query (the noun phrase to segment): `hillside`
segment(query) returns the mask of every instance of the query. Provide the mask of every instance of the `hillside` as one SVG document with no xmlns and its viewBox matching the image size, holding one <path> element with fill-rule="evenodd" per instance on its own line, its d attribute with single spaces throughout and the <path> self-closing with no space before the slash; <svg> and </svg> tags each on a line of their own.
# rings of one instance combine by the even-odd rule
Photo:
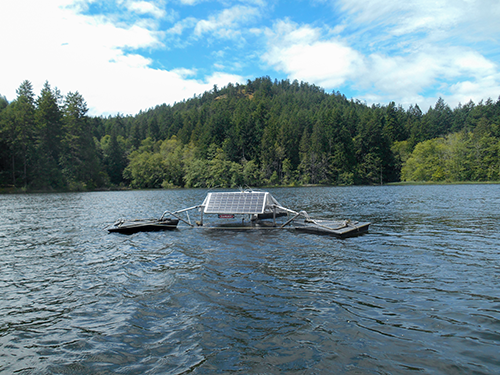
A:
<svg viewBox="0 0 500 375">
<path fill-rule="evenodd" d="M 70 93 L 64 98 L 47 83 L 37 99 L 28 81 L 21 83 L 16 101 L 0 105 L 0 184 L 35 189 L 89 189 L 116 186 L 131 186 L 135 188 L 241 186 L 307 184 L 349 185 L 354 184 L 376 184 L 400 181 L 479 181 L 500 179 L 500 100 L 460 105 L 453 110 L 441 99 L 424 114 L 417 105 L 405 109 L 393 103 L 386 106 L 369 106 L 356 100 L 349 100 L 339 92 L 329 93 L 314 85 L 285 80 L 273 82 L 268 76 L 250 81 L 245 85 L 229 85 L 172 105 L 161 105 L 133 116 L 88 117 L 86 103 L 79 93 Z"/>
</svg>

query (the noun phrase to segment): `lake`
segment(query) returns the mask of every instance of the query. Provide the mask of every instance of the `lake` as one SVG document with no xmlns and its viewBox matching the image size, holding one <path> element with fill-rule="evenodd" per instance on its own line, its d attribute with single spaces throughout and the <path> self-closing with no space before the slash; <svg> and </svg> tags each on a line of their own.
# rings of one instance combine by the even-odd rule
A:
<svg viewBox="0 0 500 375">
<path fill-rule="evenodd" d="M 206 190 L 176 190 L 0 195 L 0 374 L 165 374 L 252 373 L 279 374 L 368 373 L 483 374 L 500 373 L 500 185 L 409 186 L 281 188 L 268 189 L 285 207 L 309 212 L 310 216 L 373 222 L 367 235 L 342 240 L 332 237 L 286 231 L 215 232 L 189 229 L 128 235 L 109 234 L 103 229 L 116 219 L 159 217 L 165 209 L 174 210 L 199 204 L 206 195 Z"/>
</svg>

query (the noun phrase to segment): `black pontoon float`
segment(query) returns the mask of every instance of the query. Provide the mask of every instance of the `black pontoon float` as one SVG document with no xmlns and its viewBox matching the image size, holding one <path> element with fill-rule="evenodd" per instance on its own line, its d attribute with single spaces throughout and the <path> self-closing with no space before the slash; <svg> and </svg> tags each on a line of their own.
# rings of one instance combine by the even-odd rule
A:
<svg viewBox="0 0 500 375">
<path fill-rule="evenodd" d="M 164 218 L 163 216 L 159 219 L 148 219 L 128 220 L 120 219 L 110 226 L 106 227 L 109 232 L 114 232 L 126 234 L 132 234 L 137 232 L 150 231 L 154 231 L 171 230 L 176 229 L 179 220 L 168 218 Z"/>
</svg>

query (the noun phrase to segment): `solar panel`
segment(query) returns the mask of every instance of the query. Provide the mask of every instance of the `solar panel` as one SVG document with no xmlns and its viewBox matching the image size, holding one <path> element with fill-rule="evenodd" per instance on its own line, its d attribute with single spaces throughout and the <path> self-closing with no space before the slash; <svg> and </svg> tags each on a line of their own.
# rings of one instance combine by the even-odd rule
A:
<svg viewBox="0 0 500 375">
<path fill-rule="evenodd" d="M 204 213 L 225 214 L 258 214 L 264 212 L 266 200 L 266 192 L 225 192 L 221 193 L 208 193 L 204 203 Z"/>
</svg>

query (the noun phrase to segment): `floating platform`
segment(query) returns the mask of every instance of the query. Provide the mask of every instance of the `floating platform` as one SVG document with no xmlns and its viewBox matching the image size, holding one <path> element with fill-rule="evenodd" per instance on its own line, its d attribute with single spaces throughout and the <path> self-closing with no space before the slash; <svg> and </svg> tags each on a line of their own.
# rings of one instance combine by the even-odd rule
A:
<svg viewBox="0 0 500 375">
<path fill-rule="evenodd" d="M 268 192 L 247 190 L 236 192 L 209 192 L 201 204 L 172 212 L 166 210 L 159 219 L 137 220 L 127 221 L 121 219 L 109 227 L 108 231 L 128 234 L 143 231 L 172 230 L 178 228 L 195 228 L 211 230 L 269 230 L 284 229 L 316 234 L 328 235 L 343 238 L 361 235 L 368 231 L 370 223 L 347 220 L 338 221 L 333 220 L 313 219 L 304 211 L 298 212 L 281 206 L 275 198 Z M 189 211 L 199 211 L 199 220 L 192 222 L 189 215 Z"/>
</svg>

